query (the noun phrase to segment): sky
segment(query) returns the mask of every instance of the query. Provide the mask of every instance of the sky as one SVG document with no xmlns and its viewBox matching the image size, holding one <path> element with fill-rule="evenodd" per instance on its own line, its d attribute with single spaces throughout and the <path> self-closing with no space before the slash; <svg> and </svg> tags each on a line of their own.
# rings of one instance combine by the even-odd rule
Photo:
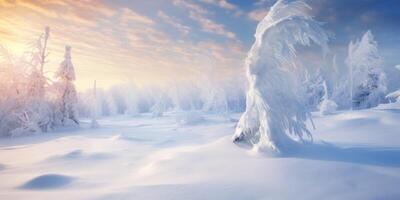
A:
<svg viewBox="0 0 400 200">
<path fill-rule="evenodd" d="M 65 45 L 72 45 L 72 62 L 74 63 L 77 77 L 76 86 L 81 91 L 91 87 L 93 81 L 97 80 L 98 86 L 106 88 L 116 84 L 131 82 L 141 85 L 164 85 L 181 80 L 192 80 L 206 75 L 222 81 L 227 80 L 238 80 L 237 76 L 244 76 L 243 62 L 254 39 L 254 32 L 258 22 L 264 17 L 275 0 L 107 0 L 0 0 L 0 44 L 19 55 L 28 49 L 28 44 L 37 39 L 46 26 L 50 26 L 49 53 L 48 62 L 45 67 L 46 75 L 52 77 L 54 72 L 62 61 Z M 325 29 L 334 35 L 330 44 L 332 52 L 344 60 L 349 41 L 357 39 L 366 31 L 370 29 L 378 42 L 381 53 L 384 58 L 386 70 L 395 73 L 393 65 L 400 64 L 398 47 L 400 43 L 400 0 L 303 0 L 313 8 L 311 12 L 317 20 L 323 22 Z M 400 78 L 395 75 L 391 79 Z"/>
</svg>

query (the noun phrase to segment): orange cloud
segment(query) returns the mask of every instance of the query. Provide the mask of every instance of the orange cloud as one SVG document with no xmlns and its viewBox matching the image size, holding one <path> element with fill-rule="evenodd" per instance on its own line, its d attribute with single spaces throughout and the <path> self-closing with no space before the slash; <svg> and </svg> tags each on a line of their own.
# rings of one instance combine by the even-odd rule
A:
<svg viewBox="0 0 400 200">
<path fill-rule="evenodd" d="M 248 13 L 249 20 L 250 19 L 254 21 L 258 21 L 257 22 L 262 20 L 268 13 L 268 9 L 258 9 L 254 10 Z"/>
<path fill-rule="evenodd" d="M 140 84 L 157 84 L 174 80 L 195 78 L 204 73 L 204 69 L 211 66 L 218 66 L 215 74 L 219 74 L 221 78 L 226 74 L 233 73 L 240 67 L 244 56 L 242 47 L 233 39 L 236 35 L 226 30 L 224 26 L 213 21 L 207 17 L 208 11 L 195 4 L 189 4 L 189 9 L 200 15 L 198 21 L 204 30 L 232 38 L 223 45 L 212 41 L 195 42 L 187 40 L 178 40 L 174 39 L 160 28 L 158 22 L 173 24 L 184 33 L 190 30 L 195 31 L 190 27 L 182 24 L 179 19 L 170 17 L 165 13 L 159 14 L 154 18 L 135 12 L 133 8 L 119 7 L 96 0 L 77 1 L 61 0 L 18 0 L 12 1 L 0 0 L 0 44 L 5 44 L 20 53 L 25 50 L 24 45 L 36 39 L 46 25 L 51 27 L 50 39 L 48 49 L 50 53 L 49 62 L 45 66 L 50 75 L 54 72 L 63 58 L 64 45 L 72 45 L 72 60 L 76 68 L 77 79 L 76 84 L 80 90 L 90 87 L 95 78 L 98 82 L 100 87 L 107 87 L 125 81 L 134 81 Z"/>
</svg>

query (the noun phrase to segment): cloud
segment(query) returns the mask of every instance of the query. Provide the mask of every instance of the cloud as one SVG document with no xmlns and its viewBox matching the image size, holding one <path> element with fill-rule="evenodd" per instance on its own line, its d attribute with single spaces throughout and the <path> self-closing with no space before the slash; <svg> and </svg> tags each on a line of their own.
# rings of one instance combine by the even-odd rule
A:
<svg viewBox="0 0 400 200">
<path fill-rule="evenodd" d="M 158 11 L 158 16 L 166 23 L 174 27 L 182 33 L 186 35 L 187 34 L 191 31 L 191 28 L 185 25 L 184 25 L 177 19 L 169 16 L 162 11 Z"/>
<path fill-rule="evenodd" d="M 154 21 L 151 19 L 145 16 L 140 15 L 137 13 L 128 8 L 122 8 L 122 18 L 121 18 L 124 23 L 127 23 L 132 22 L 145 24 L 150 25 L 154 24 Z"/>
<path fill-rule="evenodd" d="M 200 1 L 205 3 L 214 5 L 224 9 L 231 10 L 238 10 L 237 6 L 234 6 L 236 5 L 230 3 L 226 0 L 200 0 Z"/>
<path fill-rule="evenodd" d="M 8 30 L 1 27 L 0 28 L 0 38 L 4 38 L 11 39 L 13 38 L 13 34 Z"/>
<path fill-rule="evenodd" d="M 248 18 L 254 21 L 261 21 L 268 13 L 268 9 L 258 9 L 254 10 L 248 13 Z"/>
<path fill-rule="evenodd" d="M 225 26 L 214 21 L 207 17 L 210 13 L 199 5 L 187 0 L 174 0 L 174 4 L 177 6 L 180 6 L 185 8 L 188 9 L 189 15 L 190 18 L 198 22 L 200 25 L 203 31 L 216 34 L 227 37 L 228 38 L 234 40 L 236 40 L 236 36 L 233 32 L 226 30 Z"/>
<path fill-rule="evenodd" d="M 254 4 L 256 6 L 271 6 L 278 0 L 256 0 Z"/>
<path fill-rule="evenodd" d="M 185 8 L 189 9 L 190 12 L 195 12 L 201 14 L 207 14 L 211 13 L 199 5 L 187 0 L 173 0 L 173 4 L 177 6 L 181 6 Z"/>
<path fill-rule="evenodd" d="M 231 3 L 230 3 L 226 0 L 200 0 L 201 2 L 213 5 L 226 10 L 234 12 L 235 16 L 238 17 L 242 15 L 243 13 L 237 6 Z"/>
<path fill-rule="evenodd" d="M 51 31 L 48 49 L 50 53 L 49 60 L 45 67 L 46 71 L 54 72 L 62 59 L 65 44 L 73 47 L 72 53 L 73 61 L 76 68 L 77 79 L 76 84 L 80 91 L 91 86 L 92 81 L 96 79 L 100 87 L 107 87 L 121 82 L 132 81 L 142 84 L 159 84 L 173 80 L 188 79 L 195 79 L 204 73 L 204 68 L 212 66 L 216 69 L 216 73 L 223 79 L 236 72 L 242 64 L 242 60 L 245 54 L 243 49 L 237 41 L 234 33 L 226 30 L 225 26 L 217 23 L 209 18 L 213 13 L 199 5 L 186 1 L 177 2 L 179 6 L 188 9 L 190 21 L 200 25 L 201 30 L 195 30 L 191 23 L 184 24 L 182 18 L 174 17 L 176 13 L 166 8 L 162 9 L 154 15 L 146 15 L 139 13 L 133 5 L 119 5 L 110 1 L 105 2 L 97 0 L 75 1 L 60 0 L 46 1 L 34 1 L 22 0 L 8 1 L 0 0 L 0 43 L 17 50 L 20 54 L 27 49 L 25 43 L 34 41 L 42 32 L 45 25 L 51 26 Z M 213 41 L 195 32 L 207 32 L 223 36 L 229 40 Z M 178 30 L 187 37 L 176 39 L 176 35 L 171 34 L 171 30 Z M 196 40 L 190 38 L 194 35 Z M 156 23 L 162 20 L 163 23 Z M 167 24 L 171 26 L 162 26 Z"/>
<path fill-rule="evenodd" d="M 193 12 L 190 13 L 190 18 L 191 18 L 199 23 L 204 31 L 206 32 L 213 33 L 224 36 L 230 39 L 236 39 L 236 35 L 232 32 L 226 30 L 224 25 L 216 23 L 212 20 L 199 13 Z"/>
</svg>

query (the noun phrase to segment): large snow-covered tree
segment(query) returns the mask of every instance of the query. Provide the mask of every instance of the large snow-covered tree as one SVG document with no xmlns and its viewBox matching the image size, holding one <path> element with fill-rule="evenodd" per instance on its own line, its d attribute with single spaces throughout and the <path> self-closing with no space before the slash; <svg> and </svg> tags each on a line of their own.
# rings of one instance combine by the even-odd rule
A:
<svg viewBox="0 0 400 200">
<path fill-rule="evenodd" d="M 246 111 L 241 117 L 233 137 L 234 142 L 239 142 L 248 144 L 257 149 L 270 148 L 278 152 L 286 152 L 291 150 L 295 146 L 296 142 L 289 134 L 296 136 L 300 141 L 304 141 L 304 133 L 313 139 L 305 123 L 310 116 L 305 104 L 305 89 L 300 80 L 299 74 L 304 74 L 306 69 L 298 61 L 302 59 L 296 56 L 296 49 L 300 46 L 306 48 L 312 45 L 321 47 L 323 54 L 327 52 L 328 48 L 327 44 L 329 37 L 322 28 L 320 23 L 314 20 L 309 14 L 310 7 L 302 1 L 287 2 L 283 0 L 278 0 L 271 8 L 266 17 L 258 24 L 255 36 L 255 42 L 249 52 L 246 60 L 247 76 L 249 83 L 246 102 Z"/>
<path fill-rule="evenodd" d="M 350 99 L 352 108 L 361 109 L 377 106 L 384 98 L 387 90 L 386 83 L 386 78 L 385 74 L 381 68 L 382 63 L 381 58 L 378 52 L 378 45 L 374 38 L 373 34 L 368 30 L 362 37 L 361 39 L 354 42 L 350 42 L 348 50 L 348 55 L 346 62 L 349 67 L 350 75 Z"/>
<path fill-rule="evenodd" d="M 64 61 L 60 65 L 58 70 L 56 74 L 57 80 L 58 97 L 57 101 L 57 105 L 59 113 L 59 119 L 62 125 L 69 125 L 72 123 L 79 124 L 78 118 L 77 105 L 78 101 L 77 94 L 73 81 L 75 80 L 75 74 L 74 67 L 71 60 L 71 46 L 66 46 L 65 50 Z"/>
</svg>

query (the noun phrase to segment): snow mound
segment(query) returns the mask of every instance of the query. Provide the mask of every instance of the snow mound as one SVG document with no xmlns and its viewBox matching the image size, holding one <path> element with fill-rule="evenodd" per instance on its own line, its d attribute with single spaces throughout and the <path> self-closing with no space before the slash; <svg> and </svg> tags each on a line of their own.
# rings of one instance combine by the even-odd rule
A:
<svg viewBox="0 0 400 200">
<path fill-rule="evenodd" d="M 338 106 L 337 105 L 334 101 L 326 99 L 325 100 L 321 102 L 320 107 L 320 113 L 324 115 L 330 114 L 334 113 L 337 109 Z"/>
<path fill-rule="evenodd" d="M 59 155 L 51 157 L 49 160 L 53 161 L 66 160 L 98 160 L 112 158 L 112 156 L 108 154 L 104 153 L 85 153 L 80 149 L 76 149 L 78 150 L 74 150 L 63 155 Z"/>
<path fill-rule="evenodd" d="M 315 139 L 315 143 L 299 145 L 298 149 L 282 156 L 268 156 L 264 152 L 255 154 L 251 151 L 232 145 L 230 139 L 235 123 L 225 121 L 218 115 L 204 115 L 206 122 L 192 126 L 177 127 L 175 115 L 169 113 L 164 117 L 156 119 L 148 116 L 101 119 L 103 126 L 98 129 L 84 129 L 54 136 L 49 134 L 0 140 L 0 163 L 6 165 L 6 169 L 0 172 L 0 199 L 108 199 L 152 199 L 156 200 L 229 199 L 399 199 L 400 139 L 398 120 L 400 116 L 400 111 L 393 108 L 349 111 L 338 111 L 333 115 L 313 115 L 318 129 L 312 133 Z M 100 152 L 115 156 L 110 160 L 78 160 L 85 155 L 91 155 Z M 41 162 L 54 155 L 64 156 L 63 160 L 56 162 Z M 151 142 L 126 142 L 125 138 L 133 138 L 133 141 L 148 140 Z M 51 175 L 56 172 L 56 177 L 39 177 L 39 175 Z M 65 179 L 65 175 L 73 176 Z M 234 117 L 240 117 L 238 112 Z"/>
<path fill-rule="evenodd" d="M 23 189 L 42 190 L 45 189 L 51 189 L 60 188 L 68 185 L 73 181 L 72 177 L 56 174 L 46 174 L 34 178 L 23 185 L 20 187 Z"/>
</svg>

